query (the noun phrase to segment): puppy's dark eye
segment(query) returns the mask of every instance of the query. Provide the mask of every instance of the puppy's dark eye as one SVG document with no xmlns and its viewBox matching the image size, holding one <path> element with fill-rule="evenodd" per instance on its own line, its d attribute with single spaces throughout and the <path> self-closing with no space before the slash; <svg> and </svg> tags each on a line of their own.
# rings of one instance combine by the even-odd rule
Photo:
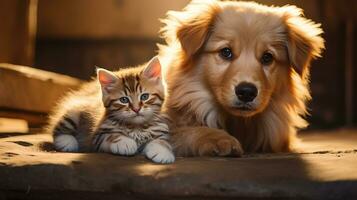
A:
<svg viewBox="0 0 357 200">
<path fill-rule="evenodd" d="M 233 53 L 231 49 L 227 47 L 222 49 L 221 49 L 219 53 L 222 58 L 226 60 L 231 60 L 233 57 Z"/>
<path fill-rule="evenodd" d="M 264 65 L 270 65 L 273 61 L 274 58 L 272 54 L 268 52 L 265 52 L 262 56 L 260 62 Z"/>
<path fill-rule="evenodd" d="M 128 103 L 129 103 L 129 98 L 127 97 L 123 97 L 119 98 L 119 100 L 120 102 L 125 104 Z"/>
</svg>

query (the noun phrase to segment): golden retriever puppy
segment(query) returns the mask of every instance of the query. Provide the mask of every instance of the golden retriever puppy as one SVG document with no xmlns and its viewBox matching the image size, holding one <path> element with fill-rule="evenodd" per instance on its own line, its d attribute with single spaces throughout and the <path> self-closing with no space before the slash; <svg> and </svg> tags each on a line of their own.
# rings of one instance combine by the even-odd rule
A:
<svg viewBox="0 0 357 200">
<path fill-rule="evenodd" d="M 205 155 L 232 156 L 240 156 L 244 151 L 251 152 L 278 152 L 289 151 L 297 128 L 305 127 L 308 123 L 301 117 L 307 113 L 305 103 L 310 97 L 308 85 L 309 81 L 309 67 L 311 60 L 319 56 L 324 47 L 324 41 L 321 35 L 322 31 L 319 25 L 303 17 L 302 10 L 294 6 L 271 7 L 252 2 L 218 1 L 193 1 L 181 11 L 169 11 L 162 31 L 162 35 L 168 44 L 160 46 L 160 57 L 166 67 L 164 77 L 166 82 L 167 98 L 163 110 L 172 118 L 172 139 L 178 156 L 201 156 Z"/>
</svg>

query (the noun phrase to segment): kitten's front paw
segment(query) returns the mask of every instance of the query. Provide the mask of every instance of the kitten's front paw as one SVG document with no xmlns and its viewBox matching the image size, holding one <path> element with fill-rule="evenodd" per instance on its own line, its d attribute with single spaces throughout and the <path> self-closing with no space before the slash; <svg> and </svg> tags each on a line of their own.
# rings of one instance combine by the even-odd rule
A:
<svg viewBox="0 0 357 200">
<path fill-rule="evenodd" d="M 131 138 L 125 136 L 121 136 L 118 138 L 110 144 L 110 149 L 111 153 L 116 154 L 127 156 L 134 155 L 137 151 L 137 147 L 138 149 L 136 142 Z"/>
<path fill-rule="evenodd" d="M 59 135 L 54 137 L 54 141 L 53 142 L 56 150 L 64 152 L 78 152 L 79 148 L 79 146 L 78 142 L 75 137 L 71 135 L 63 134 L 64 135 Z"/>
<path fill-rule="evenodd" d="M 156 163 L 160 163 L 165 164 L 173 163 L 175 161 L 175 157 L 172 151 L 165 146 L 159 143 L 152 142 L 148 144 L 147 145 L 144 150 L 146 157 Z"/>
</svg>

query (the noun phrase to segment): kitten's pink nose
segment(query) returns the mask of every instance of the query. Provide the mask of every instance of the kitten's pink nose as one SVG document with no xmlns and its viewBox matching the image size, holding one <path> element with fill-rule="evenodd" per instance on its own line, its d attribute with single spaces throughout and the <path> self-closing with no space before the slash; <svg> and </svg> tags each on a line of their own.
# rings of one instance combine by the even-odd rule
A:
<svg viewBox="0 0 357 200">
<path fill-rule="evenodd" d="M 141 108 L 142 107 L 136 107 L 138 108 L 132 107 L 132 109 L 135 113 L 139 113 L 139 112 Z"/>
</svg>

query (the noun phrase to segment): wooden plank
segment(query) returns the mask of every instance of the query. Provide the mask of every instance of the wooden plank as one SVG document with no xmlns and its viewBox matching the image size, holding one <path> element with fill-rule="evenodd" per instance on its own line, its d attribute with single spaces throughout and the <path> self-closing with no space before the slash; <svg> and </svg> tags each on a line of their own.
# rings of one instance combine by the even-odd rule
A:
<svg viewBox="0 0 357 200">
<path fill-rule="evenodd" d="M 81 82 L 81 80 L 67 76 L 32 68 L 28 67 L 8 64 L 0 64 L 0 107 L 10 109 L 22 110 L 30 112 L 47 113 L 52 109 L 58 99 L 71 89 L 77 88 Z"/>
<path fill-rule="evenodd" d="M 24 199 L 31 200 L 44 199 L 59 200 L 98 199 L 102 200 L 133 199 L 139 200 L 158 199 L 168 199 L 172 200 L 193 199 L 199 200 L 212 199 L 257 199 L 261 200 L 274 199 L 324 199 L 344 200 L 357 199 L 357 172 L 356 168 L 357 158 L 356 154 L 357 130 L 346 131 L 322 132 L 300 135 L 303 144 L 296 150 L 300 153 L 246 154 L 241 158 L 218 157 L 214 158 L 202 157 L 178 158 L 175 163 L 168 165 L 159 165 L 152 163 L 141 155 L 129 157 L 100 153 L 67 153 L 55 152 L 52 145 L 52 137 L 48 134 L 39 134 L 7 137 L 0 139 L 0 186 L 2 199 Z"/>
<path fill-rule="evenodd" d="M 14 119 L 20 119 L 25 120 L 30 128 L 39 128 L 45 125 L 47 122 L 48 117 L 47 113 L 42 113 L 30 112 L 22 110 L 18 110 L 3 108 L 0 107 L 0 116 L 5 118 Z"/>
<path fill-rule="evenodd" d="M 164 18 L 168 9 L 173 9 L 178 10 L 183 8 L 190 0 L 171 1 L 163 0 L 152 0 L 148 1 L 138 0 L 78 0 L 54 0 L 48 1 L 39 1 L 38 28 L 38 33 L 40 38 L 77 38 L 81 39 L 85 38 L 90 39 L 117 38 L 157 38 L 161 24 L 158 18 Z"/>
<path fill-rule="evenodd" d="M 0 36 L 0 62 L 6 62 L 15 64 L 28 65 L 32 65 L 34 58 L 34 52 L 35 42 L 37 23 L 37 0 L 0 0 L 0 17 L 1 21 Z"/>
<path fill-rule="evenodd" d="M 4 118 L 0 117 L 0 133 L 27 133 L 29 132 L 28 123 L 27 121 L 22 119 Z"/>
<path fill-rule="evenodd" d="M 62 38 L 97 39 L 120 38 L 158 38 L 158 31 L 162 25 L 158 18 L 164 18 L 167 10 L 180 10 L 188 4 L 190 0 L 171 1 L 165 0 L 151 0 L 149 1 L 137 0 L 52 0 L 50 1 L 39 1 L 38 28 L 38 34 L 40 38 Z M 314 12 L 318 9 L 317 4 L 318 0 L 302 0 L 298 1 L 288 0 L 258 0 L 258 2 L 264 3 L 270 5 L 278 5 L 295 4 L 304 8 L 309 18 L 315 19 L 318 12 Z M 66 12 L 58 12 L 59 9 Z"/>
<path fill-rule="evenodd" d="M 354 92 L 355 90 L 353 86 L 354 80 L 354 72 L 353 74 L 354 69 L 353 65 L 354 51 L 354 46 L 353 41 L 355 40 L 354 35 L 354 27 L 355 27 L 354 23 L 352 19 L 346 21 L 346 30 L 345 57 L 345 89 L 345 100 L 346 122 L 346 126 L 353 126 L 354 110 Z"/>
</svg>

